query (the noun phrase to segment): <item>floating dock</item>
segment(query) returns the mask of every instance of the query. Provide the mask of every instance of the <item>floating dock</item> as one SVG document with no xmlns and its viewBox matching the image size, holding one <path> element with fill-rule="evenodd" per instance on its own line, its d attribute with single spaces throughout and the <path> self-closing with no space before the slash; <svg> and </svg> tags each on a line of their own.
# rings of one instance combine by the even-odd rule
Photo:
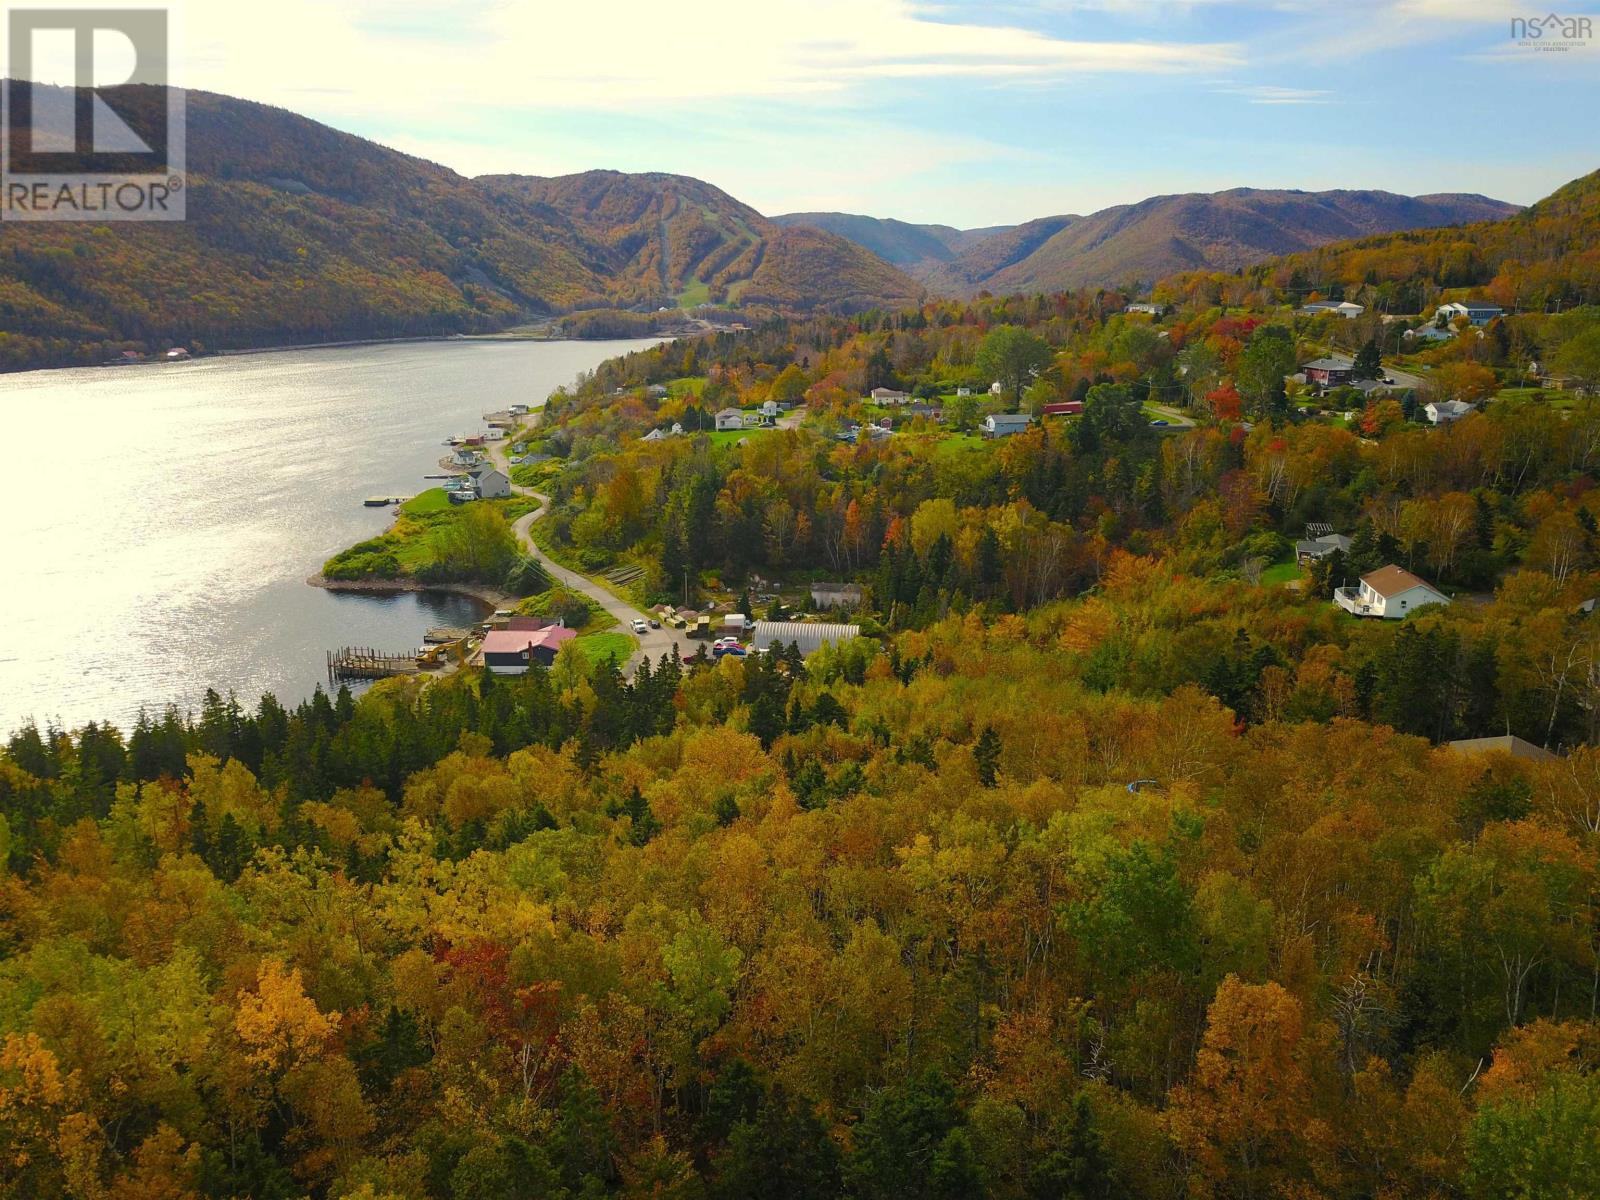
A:
<svg viewBox="0 0 1600 1200">
<path fill-rule="evenodd" d="M 447 627 L 434 627 L 427 630 L 423 636 L 423 642 L 430 644 L 444 644 L 464 640 L 470 636 L 471 631 L 465 628 Z"/>
<path fill-rule="evenodd" d="M 402 505 L 412 498 L 408 496 L 370 496 L 363 501 L 365 507 L 384 507 L 392 505 Z"/>
<path fill-rule="evenodd" d="M 370 680 L 396 676 L 416 674 L 419 669 L 415 653 L 395 654 L 368 648 L 347 647 L 327 652 L 327 666 L 330 683 L 335 684 L 352 680 Z"/>
</svg>

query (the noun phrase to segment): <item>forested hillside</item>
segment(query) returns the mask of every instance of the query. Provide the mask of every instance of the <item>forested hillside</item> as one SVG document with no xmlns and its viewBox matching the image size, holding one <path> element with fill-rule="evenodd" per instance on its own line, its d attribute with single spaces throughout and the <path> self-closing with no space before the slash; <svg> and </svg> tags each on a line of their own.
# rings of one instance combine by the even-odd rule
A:
<svg viewBox="0 0 1600 1200">
<path fill-rule="evenodd" d="M 675 175 L 593 171 L 564 177 L 487 176 L 478 181 L 494 191 L 558 212 L 610 251 L 613 259 L 606 295 L 620 302 L 737 303 L 846 312 L 871 307 L 895 307 L 918 299 L 923 290 L 914 280 L 848 239 L 822 229 L 784 227 L 703 181 Z"/>
<path fill-rule="evenodd" d="M 1153 318 L 1100 291 L 794 320 L 667 345 L 611 362 L 553 401 L 520 477 L 554 496 L 540 539 L 578 568 L 637 567 L 639 600 L 771 589 L 779 612 L 819 577 L 860 582 L 859 638 L 817 651 L 651 662 L 629 678 L 570 649 L 518 679 L 466 671 L 283 707 L 210 697 L 198 715 L 149 715 L 132 728 L 21 729 L 0 754 L 0 1190 L 27 1197 L 517 1200 L 526 1196 L 893 1198 L 1560 1197 L 1592 1195 L 1600 1154 L 1600 627 L 1588 601 L 1600 593 L 1600 399 L 1525 383 L 1533 354 L 1600 389 L 1600 308 L 1515 315 L 1394 358 L 1404 323 L 1182 304 Z M 1358 620 L 1330 603 L 1332 587 L 1390 562 L 1426 574 L 1451 600 L 1396 621 Z M 1307 387 L 1293 368 L 1335 350 L 1419 383 L 1391 393 Z M 697 434 L 709 412 L 803 402 L 799 426 Z M 971 433 L 981 415 L 1078 401 L 1084 408 L 995 441 Z M 1301 570 L 1291 546 L 1312 522 L 1350 533 L 1349 549 Z M 1449 427 L 1427 426 L 1423 401 L 1481 404 Z M 1526 739 L 1517 756 L 1449 744 L 1509 732 Z M 909 390 L 927 410 L 874 409 L 873 386 Z"/>
<path fill-rule="evenodd" d="M 188 93 L 187 220 L 173 223 L 5 223 L 0 226 L 0 369 L 106 360 L 129 348 L 149 355 L 177 345 L 194 350 L 352 338 L 481 332 L 572 309 L 734 302 L 842 310 L 914 302 L 922 288 L 903 274 L 843 238 L 809 231 L 784 231 L 711 186 L 678 177 L 595 174 L 610 181 L 603 195 L 550 182 L 534 199 L 523 189 L 479 181 L 278 109 L 207 93 Z M 143 105 L 162 100 L 152 89 L 125 92 Z"/>
<path fill-rule="evenodd" d="M 838 234 L 860 245 L 887 261 L 920 276 L 938 264 L 948 262 L 973 245 L 1008 230 L 1008 226 L 960 229 L 945 225 L 910 223 L 894 219 L 833 212 L 784 213 L 770 219 L 782 226 L 805 225 Z"/>
<path fill-rule="evenodd" d="M 1401 196 L 1381 191 L 1340 191 L 1318 192 L 1242 188 L 1216 193 L 1157 196 L 1133 205 L 1118 206 L 1071 220 L 1021 257 L 1007 256 L 987 270 L 970 256 L 984 252 L 981 245 L 955 262 L 956 274 L 931 277 L 931 282 L 967 283 L 953 293 L 967 296 L 980 289 L 998 293 L 1051 291 L 1089 286 L 1148 284 L 1185 269 L 1228 271 L 1253 265 L 1269 257 L 1368 234 L 1457 224 L 1510 214 L 1515 207 L 1480 195 Z"/>
<path fill-rule="evenodd" d="M 1406 231 L 1331 246 L 1258 264 L 1232 281 L 1202 271 L 1168 279 L 1160 292 L 1167 297 L 1228 297 L 1231 303 L 1257 304 L 1275 296 L 1317 294 L 1361 296 L 1388 312 L 1418 312 L 1452 289 L 1469 289 L 1509 309 L 1554 311 L 1600 300 L 1600 171 L 1574 181 L 1523 212 L 1507 218 L 1447 229 Z"/>
</svg>

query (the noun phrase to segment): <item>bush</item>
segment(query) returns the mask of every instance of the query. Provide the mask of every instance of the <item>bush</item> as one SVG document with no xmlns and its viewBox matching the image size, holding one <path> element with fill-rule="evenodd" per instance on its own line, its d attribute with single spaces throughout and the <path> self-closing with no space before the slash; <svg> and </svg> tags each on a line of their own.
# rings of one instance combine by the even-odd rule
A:
<svg viewBox="0 0 1600 1200">
<path fill-rule="evenodd" d="M 547 590 L 551 585 L 551 581 L 538 561 L 525 555 L 520 557 L 507 574 L 505 584 L 506 590 L 521 596 L 532 595 Z"/>
</svg>

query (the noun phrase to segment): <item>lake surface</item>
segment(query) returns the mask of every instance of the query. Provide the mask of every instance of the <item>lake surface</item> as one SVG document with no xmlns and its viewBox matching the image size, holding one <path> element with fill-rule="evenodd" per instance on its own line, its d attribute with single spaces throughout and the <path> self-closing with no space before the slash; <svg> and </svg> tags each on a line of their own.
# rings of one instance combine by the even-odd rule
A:
<svg viewBox="0 0 1600 1200">
<path fill-rule="evenodd" d="M 425 489 L 451 434 L 480 432 L 484 415 L 516 402 L 534 404 L 605 359 L 655 342 L 446 341 L 280 352 L 131 367 L 73 369 L 0 375 L 0 442 L 9 452 L 0 499 L 0 737 L 30 717 L 71 728 L 91 719 L 128 722 L 141 707 L 196 709 L 207 685 L 252 707 L 265 691 L 292 705 L 326 680 L 325 651 L 348 643 L 398 651 L 415 648 L 427 626 L 478 620 L 479 605 L 463 598 L 418 594 L 372 597 L 331 593 L 304 583 L 332 553 L 388 527 L 393 510 L 362 507 L 367 495 L 410 495 Z"/>
</svg>

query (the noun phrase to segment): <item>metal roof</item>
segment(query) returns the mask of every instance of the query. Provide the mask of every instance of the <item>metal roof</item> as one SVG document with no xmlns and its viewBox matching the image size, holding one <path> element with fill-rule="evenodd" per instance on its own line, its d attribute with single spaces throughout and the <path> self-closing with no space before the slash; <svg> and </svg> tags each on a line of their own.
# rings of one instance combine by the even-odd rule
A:
<svg viewBox="0 0 1600 1200">
<path fill-rule="evenodd" d="M 802 654 L 808 654 L 818 649 L 825 643 L 839 643 L 860 636 L 860 628 L 857 624 L 757 620 L 754 624 L 753 639 L 756 649 L 767 649 L 775 644 L 784 649 L 792 643 L 797 644 Z"/>
</svg>

